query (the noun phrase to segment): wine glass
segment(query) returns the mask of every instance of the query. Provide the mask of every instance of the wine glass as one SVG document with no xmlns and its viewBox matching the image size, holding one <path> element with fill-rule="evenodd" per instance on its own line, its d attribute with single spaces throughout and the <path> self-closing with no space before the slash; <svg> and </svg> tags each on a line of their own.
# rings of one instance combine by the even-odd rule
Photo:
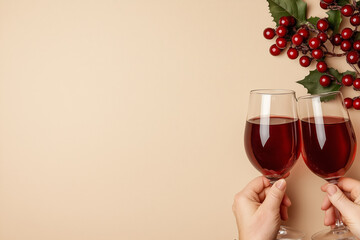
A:
<svg viewBox="0 0 360 240">
<path fill-rule="evenodd" d="M 298 159 L 300 152 L 300 141 L 299 122 L 297 114 L 297 109 L 295 92 L 291 90 L 271 89 L 251 90 L 244 139 L 245 149 L 248 157 L 253 166 L 258 170 L 273 183 L 288 173 Z M 281 226 L 276 239 L 303 239 L 304 234 L 288 227 Z"/>
<path fill-rule="evenodd" d="M 326 93 L 315 95 L 299 97 L 299 116 L 301 121 L 302 141 L 302 155 L 305 162 L 309 169 L 315 174 L 333 184 L 337 184 L 339 178 L 343 176 L 352 164 L 355 156 L 356 148 L 356 138 L 346 107 L 344 106 L 343 99 L 341 92 L 334 92 Z M 335 208 L 336 216 L 336 221 L 335 228 L 317 233 L 312 236 L 312 240 L 322 240 L 357 239 L 342 222 L 339 211 Z"/>
</svg>

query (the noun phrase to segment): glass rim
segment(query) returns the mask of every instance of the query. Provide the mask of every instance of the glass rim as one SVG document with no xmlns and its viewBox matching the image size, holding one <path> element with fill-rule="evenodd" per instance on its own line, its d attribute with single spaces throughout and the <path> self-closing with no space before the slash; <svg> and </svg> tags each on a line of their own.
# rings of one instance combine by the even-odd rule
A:
<svg viewBox="0 0 360 240">
<path fill-rule="evenodd" d="M 319 97 L 330 96 L 335 95 L 339 95 L 339 93 L 341 97 L 341 92 L 339 91 L 331 91 L 333 92 L 328 92 L 315 94 L 311 95 L 310 93 L 310 95 L 306 95 L 298 97 L 298 100 L 313 99 L 311 98 Z"/>
<path fill-rule="evenodd" d="M 279 95 L 294 94 L 295 96 L 295 91 L 290 89 L 254 89 L 250 91 L 250 94 L 260 94 L 275 95 Z"/>
</svg>

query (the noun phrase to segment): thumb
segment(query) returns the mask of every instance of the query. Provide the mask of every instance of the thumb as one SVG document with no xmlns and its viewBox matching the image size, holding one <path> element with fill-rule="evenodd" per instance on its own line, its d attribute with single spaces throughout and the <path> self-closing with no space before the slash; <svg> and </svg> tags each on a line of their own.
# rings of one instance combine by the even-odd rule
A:
<svg viewBox="0 0 360 240">
<path fill-rule="evenodd" d="M 337 186 L 333 184 L 329 184 L 326 189 L 327 194 L 330 201 L 344 216 L 348 216 L 352 213 L 356 206 L 353 202 L 348 199 L 345 195 Z"/>
<path fill-rule="evenodd" d="M 283 179 L 281 179 L 276 182 L 273 185 L 270 189 L 263 203 L 264 208 L 271 210 L 275 210 L 279 209 L 285 193 L 286 185 L 286 181 Z"/>
</svg>

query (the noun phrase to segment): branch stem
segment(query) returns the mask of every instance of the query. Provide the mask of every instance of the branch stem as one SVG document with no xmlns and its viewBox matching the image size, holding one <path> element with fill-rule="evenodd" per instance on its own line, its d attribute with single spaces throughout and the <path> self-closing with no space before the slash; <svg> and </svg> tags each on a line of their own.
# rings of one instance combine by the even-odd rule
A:
<svg viewBox="0 0 360 240">
<path fill-rule="evenodd" d="M 349 64 L 356 72 L 358 76 L 360 74 L 356 67 L 355 68 L 354 64 Z"/>
</svg>

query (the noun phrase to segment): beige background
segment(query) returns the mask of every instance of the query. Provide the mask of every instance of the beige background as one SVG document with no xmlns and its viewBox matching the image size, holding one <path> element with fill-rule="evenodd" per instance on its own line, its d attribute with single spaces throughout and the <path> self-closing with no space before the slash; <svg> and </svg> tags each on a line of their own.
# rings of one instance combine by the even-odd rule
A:
<svg viewBox="0 0 360 240">
<path fill-rule="evenodd" d="M 204 240 L 235 239 L 236 229 L 231 210 L 233 197 L 247 182 L 259 174 L 248 161 L 243 148 L 243 134 L 249 90 L 256 88 L 288 88 L 296 90 L 298 96 L 307 92 L 295 82 L 309 73 L 296 62 L 288 60 L 286 56 L 272 57 L 267 51 L 272 42 L 262 38 L 263 28 L 274 25 L 268 12 L 266 1 L 220 0 L 54 0 L 1 0 L 0 8 L 0 240 L 66 240 L 200 239 Z M 318 189 L 324 181 L 313 175 L 300 158 L 288 180 L 288 193 L 293 201 L 288 224 L 311 234 L 323 228 L 323 215 L 320 206 L 323 195 Z M 317 1 L 309 1 L 309 14 L 325 16 Z M 359 154 L 348 175 L 360 178 Z M 350 111 L 358 134 L 360 112 Z M 340 70 L 345 70 L 347 65 L 340 65 Z"/>
</svg>

